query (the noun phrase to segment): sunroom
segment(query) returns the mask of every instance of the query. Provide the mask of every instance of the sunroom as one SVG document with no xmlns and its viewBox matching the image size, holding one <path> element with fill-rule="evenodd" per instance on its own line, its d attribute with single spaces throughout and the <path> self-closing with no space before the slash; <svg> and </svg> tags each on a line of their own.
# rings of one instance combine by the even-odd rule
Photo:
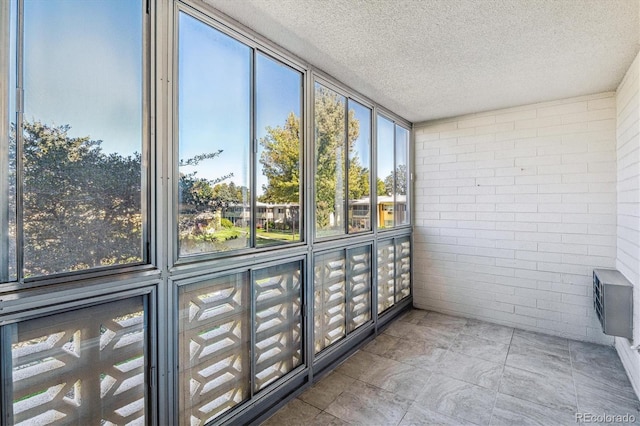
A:
<svg viewBox="0 0 640 426">
<path fill-rule="evenodd" d="M 508 424 L 635 421 L 640 418 L 640 315 L 640 171 L 640 6 L 637 0 L 548 1 L 484 1 L 102 0 L 4 0 L 0 5 L 0 363 L 0 424 L 161 424 Z"/>
</svg>

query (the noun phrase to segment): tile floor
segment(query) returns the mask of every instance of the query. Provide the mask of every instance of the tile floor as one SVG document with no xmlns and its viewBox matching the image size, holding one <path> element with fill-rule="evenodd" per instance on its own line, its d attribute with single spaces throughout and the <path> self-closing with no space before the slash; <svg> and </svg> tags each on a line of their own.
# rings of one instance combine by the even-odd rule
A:
<svg viewBox="0 0 640 426">
<path fill-rule="evenodd" d="M 394 322 L 374 340 L 353 355 L 331 373 L 274 414 L 264 425 L 427 425 L 567 425 L 576 424 L 576 412 L 597 415 L 633 415 L 640 425 L 640 405 L 614 348 L 529 332 L 498 325 L 421 310 L 412 310 Z"/>
</svg>

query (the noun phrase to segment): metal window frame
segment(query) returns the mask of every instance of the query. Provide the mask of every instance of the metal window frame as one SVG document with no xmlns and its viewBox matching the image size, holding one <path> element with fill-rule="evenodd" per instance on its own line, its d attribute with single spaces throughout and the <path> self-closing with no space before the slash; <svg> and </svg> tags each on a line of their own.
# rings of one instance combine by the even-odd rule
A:
<svg viewBox="0 0 640 426">
<path fill-rule="evenodd" d="M 175 386 L 171 387 L 170 395 L 174 401 L 174 410 L 172 415 L 166 418 L 172 419 L 169 424 L 179 424 L 180 420 L 180 397 L 179 393 L 180 387 L 180 336 L 178 332 L 180 328 L 180 307 L 179 303 L 180 297 L 180 289 L 195 284 L 201 283 L 205 281 L 236 275 L 246 274 L 247 279 L 245 291 L 248 293 L 246 298 L 250 300 L 250 305 L 248 311 L 248 318 L 249 322 L 253 322 L 255 308 L 255 304 L 253 295 L 252 274 L 250 267 L 239 267 L 232 269 L 203 275 L 175 280 L 169 278 L 169 285 L 171 286 L 172 302 L 170 309 L 172 328 L 175 332 L 170 337 L 170 347 L 174 355 L 171 366 L 172 371 L 174 376 Z M 228 416 L 229 412 L 234 413 L 253 400 L 254 373 L 254 360 L 253 346 L 255 339 L 254 323 L 249 326 L 249 380 L 249 399 L 238 404 L 233 408 L 227 412 L 222 413 L 219 418 Z"/>
<path fill-rule="evenodd" d="M 0 381 L 3 387 L 3 392 L 0 398 L 0 405 L 3 415 L 0 419 L 0 426 L 13 424 L 12 419 L 13 409 L 11 388 L 13 387 L 12 374 L 11 337 L 10 328 L 21 322 L 53 315 L 60 314 L 137 297 L 142 297 L 144 313 L 144 325 L 146 333 L 144 344 L 144 350 L 147 363 L 145 371 L 145 416 L 150 424 L 158 424 L 158 353 L 160 348 L 158 344 L 157 333 L 158 329 L 157 322 L 158 309 L 157 300 L 157 288 L 160 282 L 148 282 L 138 288 L 128 289 L 113 293 L 109 293 L 88 298 L 71 298 L 65 303 L 59 303 L 28 310 L 23 310 L 4 316 L 0 322 L 0 356 L 2 363 L 0 370 Z"/>
<path fill-rule="evenodd" d="M 305 102 L 307 87 L 307 70 L 293 65 L 293 63 L 288 61 L 284 61 L 282 57 L 274 54 L 271 51 L 258 44 L 254 47 L 254 58 L 260 55 L 275 62 L 277 62 L 299 73 L 301 86 L 300 93 L 300 125 L 299 132 L 299 163 L 300 171 L 299 194 L 299 206 L 298 219 L 300 240 L 292 243 L 259 247 L 255 243 L 254 246 L 256 250 L 278 249 L 298 245 L 303 245 L 309 241 L 306 237 L 306 226 L 304 218 L 307 210 L 305 200 L 306 191 L 305 187 L 307 166 L 305 160 L 307 157 L 305 140 L 307 140 L 306 130 L 307 116 L 308 110 Z M 257 162 L 260 160 L 257 157 L 259 141 L 254 136 L 254 153 L 256 157 L 254 164 L 256 178 L 258 169 Z M 257 232 L 257 220 L 254 211 L 254 218 L 253 222 L 254 232 Z M 253 92 L 257 94 L 257 85 L 254 80 L 253 87 Z M 257 121 L 258 111 L 253 112 L 254 121 Z M 257 67 L 254 63 L 254 74 Z M 254 130 L 257 134 L 257 129 L 254 124 Z M 257 199 L 256 191 L 253 192 Z M 253 208 L 257 208 L 256 202 Z M 258 186 L 256 181 L 254 187 Z"/>
<path fill-rule="evenodd" d="M 249 246 L 236 250 L 201 253 L 181 256 L 179 250 L 179 236 L 177 227 L 179 215 L 179 189 L 176 183 L 171 186 L 170 206 L 172 210 L 169 215 L 171 241 L 169 267 L 186 267 L 210 260 L 220 260 L 293 247 L 305 247 L 307 240 L 305 236 L 305 192 L 306 162 L 305 141 L 307 137 L 306 131 L 307 111 L 305 100 L 307 88 L 307 68 L 294 59 L 279 54 L 277 50 L 258 42 L 251 36 L 234 26 L 226 23 L 202 5 L 188 0 L 175 0 L 173 9 L 172 30 L 172 51 L 170 57 L 173 81 L 178 82 L 178 53 L 179 19 L 181 12 L 195 19 L 238 42 L 250 49 L 249 89 L 250 99 L 249 115 L 250 128 L 248 145 L 249 151 L 249 158 L 250 209 L 251 213 Z M 300 184 L 300 240 L 290 243 L 258 247 L 256 243 L 256 225 L 257 195 L 255 190 L 257 181 L 257 154 L 256 121 L 257 117 L 256 104 L 256 58 L 259 54 L 290 68 L 300 74 L 302 87 L 300 93 L 301 102 L 300 147 L 300 177 L 304 179 Z M 170 166 L 172 181 L 177 182 L 179 178 L 179 140 L 178 109 L 179 87 L 175 83 L 172 88 L 172 102 L 171 106 L 172 136 Z"/>
<path fill-rule="evenodd" d="M 316 84 L 334 92 L 339 96 L 344 98 L 345 119 L 343 124 L 344 128 L 344 143 L 342 163 L 341 166 L 345 168 L 345 173 L 348 173 L 346 156 L 348 152 L 347 144 L 348 136 L 348 103 L 349 95 L 339 87 L 335 85 L 330 81 L 325 81 L 323 78 L 313 75 L 313 89 L 311 94 L 312 116 L 311 131 L 312 139 L 309 145 L 312 146 L 311 160 L 314 179 L 311 183 L 312 201 L 310 205 L 314 207 L 309 209 L 311 211 L 310 226 L 313 230 L 312 235 L 312 242 L 330 240 L 343 238 L 348 235 L 347 228 L 347 221 L 343 214 L 342 234 L 331 235 L 323 237 L 318 237 L 317 215 L 315 210 L 317 192 L 315 182 L 318 167 L 316 159 L 317 149 L 317 143 L 315 129 Z M 346 212 L 346 195 L 349 190 L 345 182 L 343 194 L 343 212 Z"/>
<path fill-rule="evenodd" d="M 312 229 L 312 242 L 319 242 L 339 240 L 357 235 L 370 235 L 375 233 L 373 210 L 373 195 L 375 191 L 373 176 L 375 135 L 375 104 L 349 89 L 345 86 L 315 70 L 311 71 L 313 83 L 309 95 L 311 100 L 310 121 L 312 140 L 309 144 L 312 148 L 310 165 L 315 177 L 317 168 L 316 161 L 315 112 L 315 84 L 319 85 L 334 92 L 345 99 L 345 121 L 344 125 L 345 135 L 343 164 L 345 168 L 345 177 L 343 206 L 344 212 L 343 234 L 339 234 L 319 237 L 317 233 L 316 208 L 310 208 L 309 223 L 308 227 Z M 369 149 L 369 193 L 370 229 L 357 232 L 349 232 L 349 186 L 348 181 L 350 162 L 348 146 L 349 118 L 350 102 L 353 102 L 369 110 L 369 126 L 371 133 L 368 143 Z M 315 206 L 316 187 L 315 189 L 315 179 L 312 183 L 311 193 L 313 197 L 310 206 Z"/>
<path fill-rule="evenodd" d="M 326 248 L 322 250 L 314 251 L 311 261 L 310 271 L 313 278 L 316 265 L 316 257 L 334 253 L 342 253 L 345 266 L 345 277 L 344 275 L 345 289 L 344 301 L 345 307 L 344 330 L 344 336 L 338 340 L 322 348 L 319 352 L 315 353 L 315 328 L 312 320 L 312 326 L 308 333 L 312 335 L 310 339 L 311 345 L 311 353 L 312 361 L 314 365 L 336 352 L 335 348 L 337 347 L 339 353 L 340 347 L 345 345 L 345 341 L 355 339 L 350 336 L 359 334 L 361 329 L 365 330 L 374 326 L 375 320 L 375 312 L 373 308 L 374 301 L 373 297 L 375 284 L 377 280 L 374 277 L 373 261 L 374 253 L 374 239 L 367 242 L 363 242 L 354 244 L 346 244 L 334 249 Z M 351 296 L 351 292 L 349 284 L 352 272 L 349 266 L 349 252 L 353 250 L 361 249 L 368 248 L 370 259 L 370 276 L 369 289 L 370 319 L 353 330 L 349 331 L 348 325 L 351 314 L 348 309 Z M 315 317 L 315 304 L 313 298 L 315 294 L 315 281 L 312 280 L 312 291 L 310 294 L 309 308 L 310 312 L 309 315 L 313 320 Z"/>
<path fill-rule="evenodd" d="M 10 68 L 11 19 L 11 11 L 12 1 L 5 1 L 0 4 L 0 75 L 3 79 L 3 84 L 0 84 L 0 199 L 0 282 L 9 281 L 9 236 L 7 231 L 9 224 L 9 170 L 8 166 L 9 156 L 9 134 L 10 130 L 9 123 L 11 112 L 9 93 L 10 79 Z"/>
<path fill-rule="evenodd" d="M 384 110 L 378 112 L 377 118 L 379 116 L 393 123 L 393 158 L 394 170 L 393 168 L 394 178 L 393 187 L 394 223 L 392 228 L 377 228 L 377 232 L 385 233 L 389 232 L 393 229 L 411 228 L 413 215 L 411 213 L 413 206 L 411 199 L 412 195 L 413 171 L 412 163 L 413 159 L 413 128 L 412 124 L 407 122 Z M 397 193 L 395 174 L 397 167 L 397 148 L 398 142 L 396 136 L 398 126 L 407 131 L 407 143 L 406 150 L 407 156 L 406 197 L 407 203 L 405 210 L 407 217 L 407 223 L 398 224 L 396 211 L 397 203 L 396 197 Z M 376 179 L 379 178 L 376 168 Z"/>
<path fill-rule="evenodd" d="M 368 142 L 368 147 L 369 161 L 367 165 L 369 172 L 369 229 L 361 231 L 349 232 L 349 188 L 348 186 L 349 174 L 351 163 L 347 144 L 346 167 L 347 180 L 346 197 L 346 234 L 348 235 L 374 233 L 373 227 L 372 214 L 373 206 L 372 201 L 373 193 L 377 191 L 374 185 L 372 168 L 373 158 L 373 124 L 374 118 L 373 114 L 374 110 L 373 106 L 368 106 L 359 102 L 351 95 L 347 100 L 346 118 L 347 124 L 347 139 L 348 137 L 348 116 L 350 109 L 350 103 L 353 102 L 362 107 L 368 109 L 368 122 L 370 134 Z"/>
<path fill-rule="evenodd" d="M 87 270 L 77 271 L 68 271 L 41 276 L 24 278 L 24 219 L 23 198 L 24 190 L 23 155 L 24 135 L 22 131 L 24 111 L 24 0 L 14 0 L 14 2 L 3 2 L 7 11 L 12 3 L 17 7 L 16 38 L 16 94 L 15 98 L 16 126 L 16 281 L 0 280 L 0 293 L 26 289 L 53 284 L 64 281 L 102 276 L 115 273 L 136 270 L 148 269 L 154 256 L 151 252 L 151 236 L 155 218 L 152 206 L 151 180 L 154 172 L 151 162 L 153 151 L 151 147 L 152 134 L 151 125 L 151 112 L 154 101 L 153 95 L 154 84 L 151 78 L 152 72 L 152 21 L 149 7 L 144 0 L 139 1 L 142 10 L 141 33 L 142 54 L 141 83 L 141 176 L 141 213 L 142 223 L 140 249 L 141 261 L 124 264 L 94 267 Z M 0 137 L 0 160 L 5 164 L 4 152 L 8 146 L 7 133 L 4 130 Z M 0 38 L 2 51 L 10 51 L 11 36 L 2 34 Z M 6 127 L 5 120 L 9 116 L 0 109 L 0 130 Z M 0 259 L 0 278 L 7 262 L 4 253 Z M 3 54 L 0 60 L 0 66 L 9 66 L 4 59 L 7 55 Z M 5 226 L 5 214 L 0 212 L 0 225 Z M 8 97 L 8 90 L 13 90 L 7 86 L 0 95 Z M 0 178 L 0 184 L 5 184 L 4 179 Z M 8 25 L 4 32 L 9 32 Z"/>
<path fill-rule="evenodd" d="M 309 337 L 312 333 L 308 332 L 308 319 L 309 291 L 307 271 L 309 262 L 305 253 L 292 257 L 283 257 L 265 262 L 244 265 L 236 268 L 174 280 L 169 279 L 174 302 L 171 309 L 173 322 L 173 327 L 176 331 L 172 337 L 171 347 L 175 355 L 173 369 L 177 377 L 180 363 L 179 336 L 179 295 L 180 288 L 210 280 L 240 274 L 246 274 L 247 280 L 245 291 L 250 302 L 248 317 L 250 338 L 249 345 L 249 398 L 212 420 L 211 424 L 219 424 L 244 413 L 249 408 L 271 397 L 273 391 L 281 388 L 296 376 L 308 374 L 310 356 L 308 347 Z M 266 385 L 263 389 L 256 390 L 256 356 L 255 352 L 256 334 L 256 321 L 255 272 L 282 265 L 298 263 L 300 269 L 301 335 L 301 364 L 283 376 Z M 179 424 L 179 386 L 174 386 L 172 393 L 175 409 L 171 424 Z"/>
<path fill-rule="evenodd" d="M 412 169 L 410 166 L 411 129 L 401 125 L 396 122 L 394 125 L 394 167 L 395 165 L 394 173 L 396 169 L 397 171 L 398 161 L 397 151 L 399 143 L 396 136 L 397 134 L 398 128 L 405 130 L 407 134 L 405 150 L 407 156 L 405 165 L 406 169 L 405 183 L 407 187 L 405 189 L 406 193 L 405 197 L 406 201 L 405 207 L 406 223 L 398 223 L 397 207 L 398 203 L 397 198 L 398 193 L 397 188 L 397 180 L 394 178 L 394 227 L 399 228 L 411 226 L 411 217 L 410 212 L 411 208 L 410 197 L 410 190 L 412 178 Z"/>
</svg>

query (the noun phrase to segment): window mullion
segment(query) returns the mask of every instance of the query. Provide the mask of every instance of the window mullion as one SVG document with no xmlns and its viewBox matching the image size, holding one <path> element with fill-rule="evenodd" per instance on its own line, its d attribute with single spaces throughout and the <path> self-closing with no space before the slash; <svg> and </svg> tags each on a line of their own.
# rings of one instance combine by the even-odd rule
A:
<svg viewBox="0 0 640 426">
<path fill-rule="evenodd" d="M 16 174 L 15 178 L 16 190 L 16 270 L 17 280 L 21 282 L 24 277 L 24 244 L 23 221 L 23 184 L 24 180 L 23 171 L 23 150 L 24 136 L 23 131 L 24 97 L 23 83 L 24 67 L 24 0 L 17 0 L 16 45 L 16 67 L 17 71 L 16 76 L 16 122 L 15 129 L 16 151 Z"/>
<path fill-rule="evenodd" d="M 0 412 L 3 413 L 0 417 L 0 426 L 6 426 L 13 423 L 13 387 L 11 345 L 11 333 L 15 330 L 16 324 L 11 324 L 0 327 L 0 355 L 1 359 L 0 368 L 0 384 L 3 390 L 0 400 Z"/>
<path fill-rule="evenodd" d="M 249 326 L 250 330 L 250 342 L 249 347 L 250 367 L 250 397 L 252 400 L 256 391 L 256 366 L 257 362 L 256 357 L 257 352 L 256 349 L 257 336 L 256 338 L 257 326 L 256 306 L 255 273 L 254 269 L 250 269 L 248 272 L 248 277 L 249 281 L 247 287 L 249 294 L 248 294 L 250 302 L 250 311 L 249 316 L 250 322 Z"/>
<path fill-rule="evenodd" d="M 350 152 L 349 124 L 350 98 L 346 98 L 345 107 L 345 133 L 344 156 L 344 180 L 343 209 L 344 233 L 345 235 L 349 234 L 349 171 L 350 163 L 349 158 Z"/>
<path fill-rule="evenodd" d="M 4 83 L 0 85 L 0 98 L 3 102 L 0 106 L 0 282 L 5 282 L 9 280 L 9 237 L 8 233 L 9 213 L 9 144 L 11 107 L 8 100 L 9 90 L 13 90 L 10 83 L 10 47 L 11 39 L 10 35 L 11 9 L 13 2 L 4 1 L 0 5 L 0 15 L 2 19 L 0 26 L 3 30 L 0 34 L 0 75 L 4 79 Z"/>
<path fill-rule="evenodd" d="M 256 130 L 256 49 L 252 49 L 250 60 L 250 142 L 250 169 L 249 173 L 250 177 L 249 199 L 250 205 L 250 223 L 249 227 L 250 231 L 250 242 L 249 246 L 253 248 L 256 247 L 256 239 L 257 227 L 256 223 L 257 213 L 257 209 L 256 205 L 257 201 L 257 158 L 258 144 Z M 242 210 L 244 211 L 244 206 Z"/>
<path fill-rule="evenodd" d="M 393 227 L 395 228 L 397 225 L 397 218 L 398 214 L 397 209 L 397 152 L 397 145 L 396 130 L 397 124 L 394 123 L 393 140 L 393 167 L 392 171 L 393 183 L 393 207 L 392 205 L 393 211 Z"/>
</svg>

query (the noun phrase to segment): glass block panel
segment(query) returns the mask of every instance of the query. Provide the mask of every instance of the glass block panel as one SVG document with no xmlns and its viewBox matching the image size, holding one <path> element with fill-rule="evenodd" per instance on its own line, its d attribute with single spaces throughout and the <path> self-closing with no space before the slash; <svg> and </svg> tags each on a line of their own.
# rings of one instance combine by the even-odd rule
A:
<svg viewBox="0 0 640 426">
<path fill-rule="evenodd" d="M 344 249 L 315 256 L 314 273 L 314 336 L 315 341 L 314 348 L 316 354 L 333 343 L 340 340 L 346 336 L 345 324 L 346 320 L 346 266 Z"/>
<path fill-rule="evenodd" d="M 250 397 L 250 332 L 249 273 L 245 272 L 226 276 L 180 287 L 179 294 L 179 353 L 180 361 L 179 404 L 181 424 L 188 425 L 202 425 Z"/>
<path fill-rule="evenodd" d="M 349 272 L 349 276 L 348 297 L 347 301 L 348 307 L 348 317 L 347 326 L 348 332 L 351 332 L 364 324 L 371 319 L 371 246 L 366 246 L 353 249 L 347 250 L 347 256 Z"/>
<path fill-rule="evenodd" d="M 13 416 L 11 423 L 18 425 L 73 424 L 100 424 L 104 425 L 145 424 L 147 407 L 146 398 L 145 373 L 147 365 L 146 348 L 147 335 L 143 300 L 141 296 L 17 323 L 13 327 L 11 336 Z"/>
<path fill-rule="evenodd" d="M 395 246 L 393 240 L 387 240 L 378 242 L 377 251 L 377 278 L 378 300 L 378 315 L 394 305 L 394 288 L 395 266 Z"/>
<path fill-rule="evenodd" d="M 256 329 L 255 354 L 255 391 L 259 390 L 291 371 L 302 363 L 302 300 L 301 261 L 279 265 L 254 271 L 254 290 L 256 301 L 255 325 Z"/>
<path fill-rule="evenodd" d="M 410 289 L 411 281 L 411 260 L 410 256 L 411 252 L 411 244 L 409 236 L 396 239 L 396 287 L 395 298 L 396 302 L 401 300 L 410 295 L 411 287 Z"/>
</svg>

